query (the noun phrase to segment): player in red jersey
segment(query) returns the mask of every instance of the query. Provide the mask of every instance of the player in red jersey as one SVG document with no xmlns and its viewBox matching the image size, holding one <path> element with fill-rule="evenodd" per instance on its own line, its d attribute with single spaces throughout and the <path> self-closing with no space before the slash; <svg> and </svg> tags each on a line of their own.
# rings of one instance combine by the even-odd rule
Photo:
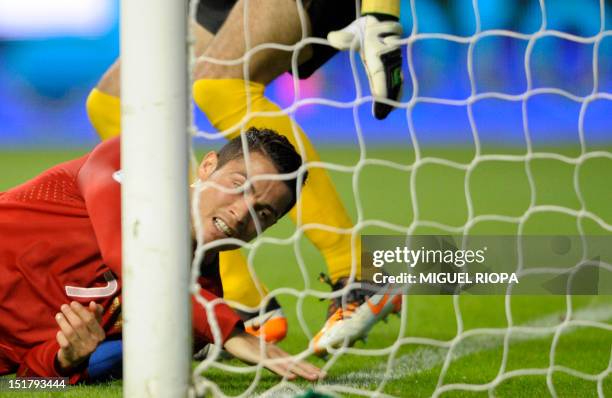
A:
<svg viewBox="0 0 612 398">
<path fill-rule="evenodd" d="M 306 162 L 316 162 L 321 160 L 308 136 L 291 117 L 292 112 L 285 111 L 265 96 L 265 87 L 284 72 L 291 71 L 295 77 L 308 78 L 339 50 L 355 49 L 360 51 L 372 93 L 375 97 L 372 110 L 374 116 L 379 119 L 386 117 L 393 107 L 379 99 L 399 100 L 402 83 L 402 56 L 398 40 L 401 34 L 400 0 L 194 0 L 197 4 L 197 13 L 190 25 L 194 38 L 194 52 L 198 59 L 194 67 L 193 100 L 215 128 L 229 138 L 240 135 L 241 127 L 264 126 L 285 135 L 300 151 Z M 321 253 L 326 264 L 332 291 L 342 291 L 342 296 L 330 301 L 328 320 L 313 342 L 313 349 L 322 354 L 346 341 L 351 344 L 367 335 L 370 327 L 395 309 L 389 305 L 376 314 L 370 311 L 369 300 L 371 293 L 358 288 L 360 279 L 360 240 L 356 238 L 354 225 L 337 192 L 325 167 L 312 167 L 308 184 L 301 193 L 301 209 L 294 208 L 289 215 L 299 225 L 310 225 L 302 231 Z M 279 341 L 287 335 L 288 321 L 275 297 L 264 300 L 267 294 L 265 285 L 254 278 L 242 253 L 238 250 L 223 252 L 220 257 L 220 271 L 227 301 L 239 303 L 246 329 L 256 335 L 263 334 L 268 341 Z M 120 134 L 120 76 L 121 62 L 117 59 L 87 99 L 88 115 L 100 138 L 106 139 Z M 315 43 L 301 41 L 308 37 L 320 39 Z M 361 14 L 356 16 L 357 5 L 361 3 Z M 320 44 L 327 36 L 330 46 Z"/>
<path fill-rule="evenodd" d="M 31 180 L 0 195 L 0 340 L 0 374 L 15 373 L 21 376 L 69 376 L 71 383 L 88 380 L 98 348 L 120 341 L 121 329 L 121 180 L 119 139 L 113 139 L 103 143 L 81 158 L 57 165 Z M 230 237 L 248 241 L 258 234 L 249 208 L 253 209 L 263 230 L 271 225 L 295 205 L 297 180 L 259 180 L 251 182 L 252 188 L 247 193 L 208 188 L 198 191 L 200 207 L 199 217 L 203 227 L 203 240 L 207 242 Z M 251 129 L 246 136 L 249 152 L 249 177 L 265 174 L 292 173 L 300 167 L 302 160 L 288 140 L 271 131 Z M 245 185 L 247 178 L 241 140 L 237 137 L 218 152 L 206 154 L 198 170 L 199 179 L 230 188 Z M 213 309 L 226 351 L 248 363 L 266 361 L 260 355 L 258 338 L 245 333 L 239 315 L 220 301 Z M 200 279 L 201 295 L 210 301 L 223 294 L 218 269 L 218 253 L 210 250 L 203 260 Z M 299 376 L 315 381 L 323 375 L 319 369 L 305 362 L 288 361 L 266 365 L 273 372 L 291 378 Z M 194 302 L 193 310 L 194 350 L 214 340 L 205 309 Z M 289 355 L 277 347 L 269 344 L 266 358 L 281 358 Z"/>
</svg>

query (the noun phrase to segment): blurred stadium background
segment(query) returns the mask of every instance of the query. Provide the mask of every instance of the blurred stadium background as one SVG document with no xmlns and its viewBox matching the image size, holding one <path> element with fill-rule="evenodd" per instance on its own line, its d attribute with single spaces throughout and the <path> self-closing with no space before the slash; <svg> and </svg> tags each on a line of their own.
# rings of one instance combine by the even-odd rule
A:
<svg viewBox="0 0 612 398">
<path fill-rule="evenodd" d="M 0 0 L 0 148 L 51 148 L 90 147 L 98 141 L 88 122 L 84 105 L 87 94 L 118 54 L 118 0 L 26 0 L 20 1 Z M 549 37 L 536 40 L 530 67 L 535 87 L 558 87 L 580 97 L 593 91 L 593 45 Z M 465 99 L 471 94 L 467 69 L 467 45 L 440 40 L 422 40 L 414 45 L 414 63 L 420 86 L 419 96 L 455 99 Z M 510 94 L 524 93 L 527 84 L 523 62 L 528 41 L 498 37 L 491 37 L 478 41 L 474 53 L 474 74 L 477 92 L 494 91 Z M 577 143 L 580 104 L 558 95 L 536 95 L 528 101 L 529 128 L 534 142 L 552 145 Z M 446 145 L 473 142 L 465 107 L 419 104 L 414 109 L 415 129 L 420 142 Z M 482 140 L 499 144 L 524 145 L 524 136 L 521 118 L 521 103 L 496 100 L 483 100 L 474 105 L 474 115 Z M 437 32 L 468 36 L 474 33 L 475 22 L 471 0 L 416 0 L 419 32 Z M 540 28 L 541 16 L 538 0 L 489 0 L 478 2 L 483 30 L 497 28 L 532 34 Z M 338 144 L 355 143 L 355 127 L 351 108 L 340 109 L 314 105 L 301 108 L 295 116 L 314 141 Z M 338 55 L 310 78 L 300 83 L 300 98 L 317 97 L 349 102 L 355 98 L 355 84 L 350 69 L 349 55 L 345 53 Z M 599 0 L 546 1 L 548 28 L 583 36 L 594 36 L 600 29 Z M 384 122 L 375 121 L 369 114 L 368 105 L 359 110 L 360 119 L 368 144 L 409 142 L 405 112 L 395 112 Z M 597 145 L 611 141 L 610 117 L 612 106 L 610 101 L 598 100 L 589 105 L 585 117 L 585 136 L 589 145 Z M 612 37 L 606 36 L 599 47 L 599 91 L 612 92 Z M 287 73 L 268 88 L 269 95 L 282 106 L 289 106 L 294 99 L 293 82 Z M 402 12 L 404 32 L 411 32 L 412 20 L 409 12 Z M 606 0 L 606 25 L 612 25 L 611 2 Z M 204 117 L 198 116 L 197 122 L 201 129 L 211 131 Z M 409 98 L 412 88 L 408 78 L 403 99 Z M 409 0 L 402 0 L 403 10 L 409 10 Z M 367 86 L 365 76 L 360 74 L 360 83 Z"/>
</svg>

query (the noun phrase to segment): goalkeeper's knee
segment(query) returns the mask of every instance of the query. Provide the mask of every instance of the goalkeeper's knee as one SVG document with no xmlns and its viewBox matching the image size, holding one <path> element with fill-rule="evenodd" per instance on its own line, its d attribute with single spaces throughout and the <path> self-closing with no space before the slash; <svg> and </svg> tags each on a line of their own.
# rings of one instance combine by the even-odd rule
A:
<svg viewBox="0 0 612 398">
<path fill-rule="evenodd" d="M 247 100 L 251 105 L 251 112 L 256 111 L 274 111 L 274 109 L 253 109 L 254 106 L 259 108 L 260 100 L 264 98 L 264 92 L 265 86 L 262 84 L 241 79 L 200 79 L 195 82 L 193 88 L 193 93 L 194 99 L 199 107 L 206 115 L 213 126 L 221 131 L 232 130 L 228 131 L 230 139 L 238 135 L 240 131 L 239 124 L 247 113 Z"/>
<path fill-rule="evenodd" d="M 86 108 L 88 116 L 92 125 L 101 139 L 104 140 L 120 135 L 120 98 L 103 92 L 94 88 L 88 96 L 86 104 Z"/>
</svg>

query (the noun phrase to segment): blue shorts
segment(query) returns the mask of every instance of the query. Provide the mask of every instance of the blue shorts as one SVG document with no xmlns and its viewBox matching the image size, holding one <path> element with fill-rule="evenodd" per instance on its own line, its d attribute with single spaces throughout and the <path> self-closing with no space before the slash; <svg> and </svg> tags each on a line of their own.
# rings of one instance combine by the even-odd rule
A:
<svg viewBox="0 0 612 398">
<path fill-rule="evenodd" d="M 89 359 L 88 368 L 89 378 L 90 382 L 102 382 L 122 378 L 122 339 L 117 339 L 115 340 L 106 340 L 101 343 L 91 355 Z"/>
</svg>

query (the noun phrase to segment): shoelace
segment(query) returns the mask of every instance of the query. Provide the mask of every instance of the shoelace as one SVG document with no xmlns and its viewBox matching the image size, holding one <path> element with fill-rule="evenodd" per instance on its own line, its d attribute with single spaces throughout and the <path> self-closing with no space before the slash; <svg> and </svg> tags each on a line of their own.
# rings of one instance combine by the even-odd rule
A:
<svg viewBox="0 0 612 398">
<path fill-rule="evenodd" d="M 364 303 L 369 296 L 368 292 L 363 289 L 353 289 L 341 297 L 332 298 L 328 312 L 328 319 L 330 319 L 334 316 L 340 316 L 341 319 L 350 317 L 357 307 Z M 320 273 L 319 278 L 319 282 L 328 284 L 331 287 L 332 291 L 340 290 L 346 286 L 346 279 L 341 279 L 334 283 L 329 276 L 324 273 Z M 343 297 L 346 297 L 346 305 L 343 309 L 342 303 L 343 301 Z M 321 302 L 326 299 L 320 299 Z"/>
<path fill-rule="evenodd" d="M 329 285 L 332 289 L 333 291 L 334 285 L 334 284 L 331 279 L 328 275 L 322 272 L 321 272 L 319 276 L 319 280 L 321 283 L 325 283 Z"/>
<path fill-rule="evenodd" d="M 339 307 L 329 319 L 328 321 L 335 321 L 345 319 L 350 319 L 359 305 L 355 303 L 348 303 L 346 307 L 346 308 Z"/>
</svg>

